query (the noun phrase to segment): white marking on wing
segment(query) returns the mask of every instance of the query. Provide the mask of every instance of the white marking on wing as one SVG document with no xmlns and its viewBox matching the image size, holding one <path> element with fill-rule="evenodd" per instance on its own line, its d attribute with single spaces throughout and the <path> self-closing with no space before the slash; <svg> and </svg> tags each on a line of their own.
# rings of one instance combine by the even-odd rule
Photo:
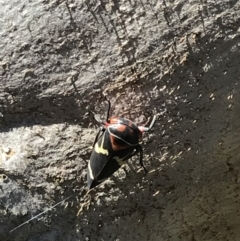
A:
<svg viewBox="0 0 240 241">
<path fill-rule="evenodd" d="M 109 154 L 108 150 L 103 148 L 104 141 L 105 135 L 105 133 L 102 138 L 102 141 L 100 146 L 98 145 L 98 141 L 95 145 L 94 150 L 98 153 L 100 153 L 104 155 L 109 155 Z"/>
<path fill-rule="evenodd" d="M 88 168 L 89 174 L 91 179 L 94 180 L 94 178 L 91 167 L 90 160 L 88 164 Z"/>
</svg>

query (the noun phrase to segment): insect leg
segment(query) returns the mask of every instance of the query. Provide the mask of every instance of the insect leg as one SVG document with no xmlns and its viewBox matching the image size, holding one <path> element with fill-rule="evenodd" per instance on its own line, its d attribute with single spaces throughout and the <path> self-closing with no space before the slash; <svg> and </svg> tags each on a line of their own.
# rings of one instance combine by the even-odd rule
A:
<svg viewBox="0 0 240 241">
<path fill-rule="evenodd" d="M 158 116 L 154 115 L 151 123 L 149 127 L 142 126 L 138 127 L 141 132 L 146 132 L 150 130 L 151 130 L 155 123 L 156 119 L 156 117 Z"/>
<path fill-rule="evenodd" d="M 109 123 L 109 118 L 111 106 L 111 102 L 108 100 L 106 96 L 104 96 L 106 101 L 108 102 L 108 107 L 106 121 L 107 122 Z M 94 115 L 94 119 L 99 123 L 104 125 L 105 123 L 105 121 L 102 121 L 99 116 L 99 115 L 96 114 L 91 111 Z"/>
<path fill-rule="evenodd" d="M 140 164 L 143 168 L 146 174 L 148 172 L 144 165 L 143 164 L 143 150 L 141 146 L 142 145 L 138 145 L 138 150 L 140 153 L 140 158 L 139 162 Z"/>
<path fill-rule="evenodd" d="M 108 122 L 110 111 L 111 107 L 111 103 L 107 98 L 105 95 L 105 99 L 108 103 L 108 108 L 106 121 Z"/>
<path fill-rule="evenodd" d="M 139 162 L 142 168 L 144 169 L 145 173 L 147 173 L 148 172 L 144 165 L 143 164 L 143 150 L 141 146 L 142 145 L 138 145 L 136 148 L 128 158 L 128 159 L 132 157 L 138 153 L 139 151 L 140 153 L 140 158 Z"/>
</svg>

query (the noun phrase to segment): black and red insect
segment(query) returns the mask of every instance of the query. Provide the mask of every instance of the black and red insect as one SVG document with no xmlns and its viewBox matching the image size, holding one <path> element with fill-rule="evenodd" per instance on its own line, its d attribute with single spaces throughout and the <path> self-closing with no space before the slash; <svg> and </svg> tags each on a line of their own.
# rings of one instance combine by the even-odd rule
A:
<svg viewBox="0 0 240 241">
<path fill-rule="evenodd" d="M 97 135 L 93 144 L 93 150 L 88 165 L 87 180 L 88 188 L 91 189 L 95 187 L 101 183 L 109 177 L 116 171 L 130 158 L 139 153 L 140 155 L 140 164 L 147 173 L 147 171 L 143 163 L 143 151 L 139 141 L 142 137 L 142 133 L 150 130 L 153 126 L 157 117 L 155 115 L 149 127 L 142 126 L 138 126 L 131 121 L 127 119 L 123 118 L 113 117 L 109 118 L 109 114 L 111 106 L 110 102 L 105 96 L 105 98 L 108 103 L 108 108 L 106 121 L 101 121 L 96 115 L 95 118 L 102 126 L 101 129 Z"/>
</svg>

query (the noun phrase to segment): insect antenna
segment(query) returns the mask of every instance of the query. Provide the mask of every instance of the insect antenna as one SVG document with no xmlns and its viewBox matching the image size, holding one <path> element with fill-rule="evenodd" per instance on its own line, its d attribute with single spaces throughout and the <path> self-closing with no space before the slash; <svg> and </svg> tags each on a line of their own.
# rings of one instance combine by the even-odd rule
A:
<svg viewBox="0 0 240 241">
<path fill-rule="evenodd" d="M 107 98 L 105 95 L 105 99 L 108 103 L 107 117 L 106 120 L 108 123 L 109 115 L 110 115 L 111 103 Z"/>
<path fill-rule="evenodd" d="M 157 116 L 155 115 L 154 114 L 153 119 L 149 127 L 142 126 L 138 127 L 141 132 L 146 132 L 151 130 L 155 123 L 156 119 Z"/>
</svg>

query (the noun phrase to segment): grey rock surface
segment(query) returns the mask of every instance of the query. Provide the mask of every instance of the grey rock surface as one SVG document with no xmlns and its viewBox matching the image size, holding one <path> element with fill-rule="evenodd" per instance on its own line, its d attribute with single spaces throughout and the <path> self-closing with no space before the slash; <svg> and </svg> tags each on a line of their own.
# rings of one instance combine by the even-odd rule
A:
<svg viewBox="0 0 240 241">
<path fill-rule="evenodd" d="M 239 41 L 240 37 L 240 0 L 202 0 L 173 0 L 151 1 L 140 0 L 78 1 L 71 0 L 67 1 L 4 1 L 0 2 L 0 195 L 0 240 L 11 241 L 97 240 L 104 241 L 146 240 L 151 241 L 191 241 L 240 240 L 239 164 L 240 154 L 240 67 Z M 158 116 L 154 130 L 144 136 L 143 143 L 145 164 L 149 172 L 146 176 L 138 164 L 138 157 L 134 158 L 101 186 L 86 195 L 86 169 L 97 127 L 90 110 L 104 117 L 106 109 L 101 92 L 106 93 L 113 105 L 112 114 L 128 118 L 142 125 L 154 114 Z M 56 207 L 15 230 L 11 230 L 73 194 L 73 196 Z"/>
</svg>

